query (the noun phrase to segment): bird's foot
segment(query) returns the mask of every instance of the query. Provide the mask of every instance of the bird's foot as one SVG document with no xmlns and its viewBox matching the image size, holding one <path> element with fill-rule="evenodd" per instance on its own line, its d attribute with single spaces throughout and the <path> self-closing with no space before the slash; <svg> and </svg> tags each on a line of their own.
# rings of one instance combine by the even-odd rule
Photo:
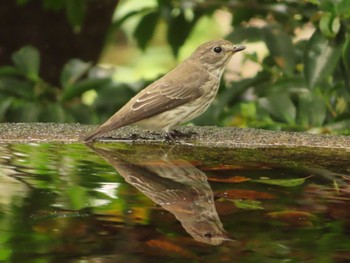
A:
<svg viewBox="0 0 350 263">
<path fill-rule="evenodd" d="M 183 132 L 175 129 L 175 130 L 170 131 L 165 134 L 166 141 L 170 141 L 174 143 L 177 143 L 177 139 L 181 139 L 192 138 L 194 134 L 195 135 L 198 133 L 192 132 Z"/>
<path fill-rule="evenodd" d="M 171 135 L 175 138 L 175 137 L 178 138 L 190 138 L 197 134 L 196 132 L 190 131 L 183 132 L 179 130 L 175 129 L 171 131 L 170 130 Z"/>
</svg>

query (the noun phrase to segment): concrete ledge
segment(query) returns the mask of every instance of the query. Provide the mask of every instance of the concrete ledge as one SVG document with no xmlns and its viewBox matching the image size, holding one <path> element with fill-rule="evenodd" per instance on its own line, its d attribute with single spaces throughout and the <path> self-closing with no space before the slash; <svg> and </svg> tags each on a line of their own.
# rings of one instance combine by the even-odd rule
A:
<svg viewBox="0 0 350 263">
<path fill-rule="evenodd" d="M 320 135 L 297 132 L 280 132 L 257 129 L 245 129 L 229 127 L 224 128 L 212 127 L 187 127 L 178 127 L 176 130 L 183 134 L 175 138 L 178 145 L 193 144 L 197 146 L 214 147 L 239 148 L 255 148 L 278 147 L 308 147 L 317 148 L 344 149 L 350 152 L 350 136 L 324 135 Z M 0 126 L 0 143 L 79 143 L 81 137 L 89 131 L 96 127 L 91 125 L 69 124 L 37 123 L 2 123 Z M 164 143 L 165 138 L 163 132 L 151 132 L 139 129 L 131 126 L 122 128 L 110 133 L 107 137 L 101 138 L 101 141 L 123 141 L 137 143 L 148 143 L 155 144 Z M 171 144 L 173 142 L 166 142 Z"/>
</svg>

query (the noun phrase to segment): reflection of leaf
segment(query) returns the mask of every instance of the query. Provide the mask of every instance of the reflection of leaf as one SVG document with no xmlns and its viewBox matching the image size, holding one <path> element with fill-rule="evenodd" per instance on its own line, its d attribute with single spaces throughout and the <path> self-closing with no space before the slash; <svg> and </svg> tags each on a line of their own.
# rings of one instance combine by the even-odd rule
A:
<svg viewBox="0 0 350 263">
<path fill-rule="evenodd" d="M 217 182 L 234 183 L 238 183 L 248 181 L 252 179 L 246 177 L 240 176 L 234 176 L 232 177 L 220 177 L 222 178 L 208 177 L 209 182 L 210 181 Z"/>
<path fill-rule="evenodd" d="M 310 176 L 309 177 L 292 179 L 261 179 L 251 180 L 251 182 L 261 183 L 265 184 L 276 185 L 286 187 L 290 187 L 302 185 L 305 181 L 305 180 L 309 178 Z"/>
<path fill-rule="evenodd" d="M 168 167 L 168 164 L 161 159 L 157 159 L 159 160 L 142 160 L 138 163 L 140 164 L 148 166 L 157 167 Z M 172 164 L 173 164 L 178 167 L 189 167 L 189 163 L 188 162 L 184 160 L 179 159 L 177 160 L 172 160 Z M 195 165 L 193 162 L 190 164 Z"/>
<path fill-rule="evenodd" d="M 201 166 L 200 170 L 201 169 L 203 171 L 213 171 L 234 170 L 240 170 L 244 169 L 244 166 L 232 164 L 220 164 L 222 165 L 208 166 Z"/>
<path fill-rule="evenodd" d="M 259 192 L 252 190 L 251 190 L 231 189 L 229 190 L 227 190 L 215 193 L 216 198 L 217 197 L 221 197 L 229 199 L 248 199 L 252 200 L 257 199 L 274 199 L 275 197 L 274 195 L 264 192 Z"/>
<path fill-rule="evenodd" d="M 86 188 L 79 186 L 73 185 L 75 186 L 71 186 L 67 191 L 67 193 L 73 209 L 81 209 L 86 207 L 90 204 L 87 203 L 87 192 Z"/>
<path fill-rule="evenodd" d="M 271 212 L 267 214 L 268 217 L 279 220 L 294 226 L 313 226 L 313 220 L 314 222 L 317 218 L 317 217 L 310 213 L 302 211 L 283 211 L 279 212 Z"/>
<path fill-rule="evenodd" d="M 248 210 L 258 210 L 265 209 L 261 206 L 261 202 L 260 201 L 252 200 L 239 200 L 235 199 L 237 200 L 232 200 L 237 208 Z"/>
<path fill-rule="evenodd" d="M 148 240 L 146 243 L 147 246 L 153 249 L 156 249 L 158 253 L 160 252 L 167 255 L 171 254 L 176 256 L 187 258 L 195 258 L 196 256 L 190 251 L 178 245 L 166 240 L 152 239 L 153 240 Z"/>
</svg>

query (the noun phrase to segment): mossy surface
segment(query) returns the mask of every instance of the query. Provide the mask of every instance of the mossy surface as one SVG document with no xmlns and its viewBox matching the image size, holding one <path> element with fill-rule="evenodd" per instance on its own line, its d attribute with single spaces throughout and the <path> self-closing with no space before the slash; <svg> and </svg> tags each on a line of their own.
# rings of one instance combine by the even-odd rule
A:
<svg viewBox="0 0 350 263">
<path fill-rule="evenodd" d="M 236 162 L 257 162 L 300 167 L 331 168 L 338 171 L 345 171 L 350 168 L 346 165 L 350 159 L 350 137 L 330 135 L 320 135 L 291 132 L 280 132 L 252 129 L 205 127 L 177 127 L 178 134 L 175 143 L 166 139 L 163 132 L 150 132 L 132 127 L 124 127 L 113 132 L 94 144 L 122 149 L 130 154 L 149 156 L 162 153 L 166 154 L 170 153 L 178 157 L 199 162 L 214 161 L 221 164 Z M 80 138 L 94 127 L 89 125 L 71 124 L 46 124 L 42 123 L 14 124 L 6 123 L 0 125 L 0 143 L 81 143 Z"/>
<path fill-rule="evenodd" d="M 188 145 L 231 148 L 251 148 L 274 147 L 315 147 L 339 149 L 345 149 L 350 150 L 350 136 L 326 135 L 320 135 L 298 132 L 287 132 L 271 131 L 258 129 L 226 127 L 197 127 L 183 126 L 175 128 L 178 133 L 175 137 L 176 145 Z M 73 143 L 80 142 L 80 138 L 97 126 L 92 125 L 70 124 L 36 123 L 2 123 L 0 126 L 0 143 L 15 142 L 15 143 L 36 142 L 50 142 Z M 120 128 L 101 138 L 100 141 L 109 142 L 120 141 L 147 144 L 175 144 L 171 141 L 167 140 L 164 132 L 150 132 L 132 126 Z"/>
</svg>

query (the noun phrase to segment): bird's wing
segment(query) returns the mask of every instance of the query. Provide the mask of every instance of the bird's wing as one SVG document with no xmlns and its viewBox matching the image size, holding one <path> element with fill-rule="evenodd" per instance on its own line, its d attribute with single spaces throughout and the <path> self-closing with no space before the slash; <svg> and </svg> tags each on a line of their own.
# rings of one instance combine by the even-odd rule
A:
<svg viewBox="0 0 350 263">
<path fill-rule="evenodd" d="M 125 116 L 128 122 L 133 123 L 156 115 L 163 112 L 170 110 L 202 96 L 203 94 L 202 89 L 196 88 L 187 87 L 182 83 L 168 83 L 166 84 L 162 84 L 151 89 L 145 92 L 138 97 L 131 105 L 131 109 Z"/>
<path fill-rule="evenodd" d="M 147 87 L 134 97 L 116 113 L 98 128 L 84 138 L 85 141 L 91 140 L 98 136 L 111 130 L 135 123 L 142 120 L 156 115 L 168 110 L 170 110 L 186 103 L 202 96 L 204 92 L 203 87 L 209 79 L 209 77 L 203 76 L 203 72 L 196 70 L 190 70 L 193 72 L 187 72 L 183 74 L 179 74 L 180 72 L 176 72 L 177 74 L 172 76 L 171 81 L 164 81 L 164 77 Z"/>
</svg>

